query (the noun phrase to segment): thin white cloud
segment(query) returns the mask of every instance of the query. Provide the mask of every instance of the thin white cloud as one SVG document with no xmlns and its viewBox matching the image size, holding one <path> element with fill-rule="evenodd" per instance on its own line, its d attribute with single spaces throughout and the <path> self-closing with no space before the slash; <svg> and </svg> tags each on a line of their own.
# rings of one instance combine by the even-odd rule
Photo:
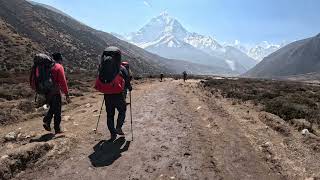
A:
<svg viewBox="0 0 320 180">
<path fill-rule="evenodd" d="M 143 1 L 144 5 L 146 5 L 146 6 L 151 8 L 151 4 L 147 1 L 145 1 L 147 0 Z"/>
</svg>

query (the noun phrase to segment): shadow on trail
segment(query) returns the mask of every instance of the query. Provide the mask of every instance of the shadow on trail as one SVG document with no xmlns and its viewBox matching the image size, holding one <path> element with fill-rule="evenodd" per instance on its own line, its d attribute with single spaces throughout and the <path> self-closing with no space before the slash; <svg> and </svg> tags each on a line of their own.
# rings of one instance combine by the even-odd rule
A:
<svg viewBox="0 0 320 180">
<path fill-rule="evenodd" d="M 47 142 L 53 139 L 55 136 L 53 133 L 47 133 L 49 134 L 45 134 L 38 138 L 35 138 L 30 140 L 30 143 L 37 142 Z"/>
<path fill-rule="evenodd" d="M 56 135 L 52 133 L 47 133 L 49 134 L 45 134 L 37 138 L 34 138 L 29 141 L 30 143 L 39 142 L 47 142 L 54 139 L 64 138 L 66 136 L 64 135 Z"/>
<path fill-rule="evenodd" d="M 100 167 L 109 166 L 113 164 L 117 159 L 121 157 L 121 153 L 122 153 L 128 150 L 130 145 L 130 141 L 126 141 L 125 137 L 121 137 L 119 138 L 113 142 L 109 141 L 101 141 L 96 145 L 93 147 L 94 151 L 89 157 L 91 164 L 95 167 Z"/>
</svg>

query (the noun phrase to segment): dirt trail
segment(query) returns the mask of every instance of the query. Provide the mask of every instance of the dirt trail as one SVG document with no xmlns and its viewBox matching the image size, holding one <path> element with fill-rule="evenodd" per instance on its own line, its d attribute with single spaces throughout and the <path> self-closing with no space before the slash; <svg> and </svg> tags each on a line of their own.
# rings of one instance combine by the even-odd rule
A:
<svg viewBox="0 0 320 180">
<path fill-rule="evenodd" d="M 198 90 L 196 86 L 196 81 L 192 81 L 185 85 L 181 81 L 167 80 L 163 82 L 155 82 L 138 85 L 133 93 L 134 141 L 131 142 L 130 121 L 128 117 L 123 131 L 127 133 L 126 138 L 119 138 L 113 143 L 104 141 L 110 137 L 106 129 L 106 114 L 104 110 L 98 134 L 93 133 L 103 97 L 96 93 L 77 98 L 65 108 L 63 125 L 66 131 L 65 135 L 57 139 L 47 139 L 48 142 L 60 141 L 60 148 L 70 147 L 69 153 L 59 153 L 46 159 L 16 176 L 16 179 L 50 179 L 54 180 L 71 179 L 173 179 L 284 179 L 289 177 L 275 170 L 272 165 L 263 159 L 263 154 L 258 149 L 244 130 L 237 116 L 230 115 L 231 110 L 223 108 L 221 104 L 213 102 L 208 103 L 202 98 L 196 95 Z M 0 128 L 1 135 L 5 134 L 20 127 L 22 132 L 39 132 L 46 134 L 41 128 L 41 122 L 39 118 L 28 122 L 23 122 L 18 124 Z M 19 145 L 9 144 L 4 145 L 14 147 Z M 66 139 L 68 143 L 62 142 Z"/>
</svg>

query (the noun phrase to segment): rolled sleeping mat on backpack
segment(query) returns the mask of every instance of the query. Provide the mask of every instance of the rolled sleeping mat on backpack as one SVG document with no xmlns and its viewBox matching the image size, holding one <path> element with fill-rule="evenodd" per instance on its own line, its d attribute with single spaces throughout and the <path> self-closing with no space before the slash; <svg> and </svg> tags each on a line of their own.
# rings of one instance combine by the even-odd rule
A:
<svg viewBox="0 0 320 180">
<path fill-rule="evenodd" d="M 52 64 L 56 62 L 49 56 L 45 54 L 41 53 L 39 54 L 37 54 L 34 58 L 34 64 Z"/>
<path fill-rule="evenodd" d="M 120 49 L 118 47 L 110 46 L 111 47 L 107 47 L 104 51 L 102 57 L 101 61 L 102 60 L 106 60 L 104 59 L 109 56 L 112 57 L 113 60 L 116 60 L 117 64 L 118 62 L 120 67 L 121 61 L 121 54 L 122 54 Z"/>
</svg>

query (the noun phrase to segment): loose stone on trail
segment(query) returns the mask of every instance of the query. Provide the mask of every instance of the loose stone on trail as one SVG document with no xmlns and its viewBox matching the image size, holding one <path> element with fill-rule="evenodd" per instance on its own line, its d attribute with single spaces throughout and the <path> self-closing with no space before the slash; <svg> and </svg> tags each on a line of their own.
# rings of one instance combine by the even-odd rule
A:
<svg viewBox="0 0 320 180">
<path fill-rule="evenodd" d="M 18 135 L 16 134 L 18 133 L 12 132 L 9 133 L 3 138 L 7 141 L 15 141 L 16 140 Z"/>
</svg>

